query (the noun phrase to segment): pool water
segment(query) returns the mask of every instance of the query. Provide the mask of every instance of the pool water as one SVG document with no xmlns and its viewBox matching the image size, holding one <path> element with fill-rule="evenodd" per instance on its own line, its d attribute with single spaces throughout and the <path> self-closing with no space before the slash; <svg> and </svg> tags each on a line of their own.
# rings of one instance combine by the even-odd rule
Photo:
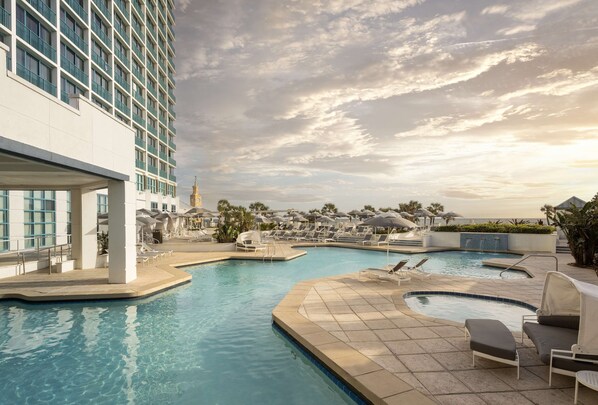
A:
<svg viewBox="0 0 598 405">
<path fill-rule="evenodd" d="M 415 295 L 408 295 L 405 299 L 406 304 L 414 311 L 431 317 L 450 320 L 463 323 L 469 318 L 485 318 L 496 319 L 502 322 L 512 331 L 521 331 L 522 315 L 532 315 L 536 312 L 529 307 L 510 302 L 504 302 L 475 297 L 438 294 L 431 295 L 423 293 Z"/>
<path fill-rule="evenodd" d="M 228 261 L 186 268 L 193 276 L 192 283 L 143 300 L 105 301 L 44 304 L 27 304 L 15 301 L 0 301 L 0 391 L 2 404 L 44 403 L 78 404 L 82 403 L 107 404 L 238 404 L 242 403 L 295 404 L 317 403 L 344 404 L 352 401 L 271 327 L 271 312 L 293 285 L 302 280 L 354 272 L 364 268 L 395 263 L 406 255 L 384 253 L 349 249 L 311 248 L 307 255 L 288 262 Z M 464 263 L 473 263 L 489 256 L 466 252 Z M 436 253 L 425 270 L 437 268 L 440 254 Z M 457 256 L 449 255 L 447 261 L 455 262 Z M 420 255 L 410 257 L 414 264 Z"/>
</svg>

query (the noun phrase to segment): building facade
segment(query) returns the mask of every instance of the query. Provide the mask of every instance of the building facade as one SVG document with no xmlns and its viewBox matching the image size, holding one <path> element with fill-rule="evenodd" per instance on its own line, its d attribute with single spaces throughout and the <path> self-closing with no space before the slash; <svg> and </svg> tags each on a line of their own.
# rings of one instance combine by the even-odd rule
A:
<svg viewBox="0 0 598 405">
<path fill-rule="evenodd" d="M 174 0 L 0 0 L 0 41 L 9 47 L 6 68 L 67 105 L 72 102 L 71 96 L 85 98 L 135 131 L 135 182 L 137 194 L 137 208 L 177 211 L 178 206 L 177 187 L 175 174 L 176 162 L 175 95 Z"/>
</svg>

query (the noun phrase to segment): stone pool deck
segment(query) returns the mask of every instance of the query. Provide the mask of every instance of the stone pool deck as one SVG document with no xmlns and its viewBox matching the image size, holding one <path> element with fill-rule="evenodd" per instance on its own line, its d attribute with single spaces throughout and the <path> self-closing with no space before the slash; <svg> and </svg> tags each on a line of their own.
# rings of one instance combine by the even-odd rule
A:
<svg viewBox="0 0 598 405">
<path fill-rule="evenodd" d="M 396 282 L 361 279 L 357 273 L 298 283 L 273 311 L 273 319 L 277 323 L 339 376 L 360 392 L 372 403 L 393 404 L 541 404 L 572 404 L 573 398 L 574 378 L 553 374 L 553 388 L 548 388 L 548 366 L 541 363 L 531 341 L 517 342 L 521 360 L 521 380 L 516 379 L 516 368 L 481 358 L 476 359 L 476 366 L 472 367 L 472 354 L 461 324 L 445 320 L 431 318 L 412 311 L 407 307 L 402 297 L 406 292 L 415 290 L 464 292 L 517 299 L 539 307 L 541 298 L 545 272 L 555 268 L 554 258 L 530 258 L 523 264 L 534 277 L 529 279 L 491 280 L 433 275 L 430 279 L 414 280 L 397 287 Z M 559 270 L 577 279 L 598 284 L 598 279 L 593 271 L 566 265 L 573 261 L 571 255 L 559 255 Z M 579 404 L 598 404 L 598 393 L 585 388 L 580 388 Z M 511 264 L 514 260 L 498 260 L 497 265 Z"/>
</svg>

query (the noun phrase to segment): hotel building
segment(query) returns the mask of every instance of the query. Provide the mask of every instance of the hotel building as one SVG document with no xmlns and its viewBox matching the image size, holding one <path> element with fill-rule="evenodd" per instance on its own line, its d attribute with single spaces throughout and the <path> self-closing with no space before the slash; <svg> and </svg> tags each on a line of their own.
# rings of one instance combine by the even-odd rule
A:
<svg viewBox="0 0 598 405">
<path fill-rule="evenodd" d="M 76 234 L 75 224 L 80 225 L 81 196 L 83 195 L 85 216 L 91 212 L 89 205 L 93 199 L 93 223 L 97 211 L 131 204 L 136 208 L 177 211 L 178 203 L 175 169 L 175 129 L 174 0 L 0 0 L 0 95 L 0 180 L 0 222 L 0 250 L 14 250 L 20 238 L 20 248 L 61 243 L 65 234 Z M 53 177 L 38 169 L 16 173 L 20 167 L 12 159 L 23 159 L 20 164 L 39 164 L 47 168 L 56 163 L 69 174 L 61 173 Z M 130 183 L 133 188 L 131 193 L 110 186 L 111 181 Z M 122 224 L 134 227 L 134 208 L 132 217 Z M 81 267 L 93 267 L 88 260 Z M 114 230 L 111 222 L 111 243 Z M 79 243 L 73 240 L 73 249 Z"/>
</svg>

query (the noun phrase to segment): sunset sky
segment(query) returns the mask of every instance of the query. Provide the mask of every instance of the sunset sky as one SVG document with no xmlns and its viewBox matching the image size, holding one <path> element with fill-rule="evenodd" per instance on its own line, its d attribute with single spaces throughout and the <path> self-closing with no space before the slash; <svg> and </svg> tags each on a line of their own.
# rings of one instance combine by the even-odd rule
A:
<svg viewBox="0 0 598 405">
<path fill-rule="evenodd" d="M 208 1 L 177 1 L 177 176 L 180 198 L 186 202 L 196 175 L 206 207 L 213 208 L 222 197 L 238 205 L 260 200 L 272 208 L 318 208 L 330 201 L 347 211 L 365 204 L 388 208 L 415 198 L 423 203 L 442 202 L 446 208 L 471 217 L 541 217 L 540 207 L 546 203 L 555 205 L 574 195 L 588 201 L 598 190 L 598 0 L 455 1 L 431 0 L 378 1 L 356 0 L 339 1 L 235 0 Z"/>
</svg>

